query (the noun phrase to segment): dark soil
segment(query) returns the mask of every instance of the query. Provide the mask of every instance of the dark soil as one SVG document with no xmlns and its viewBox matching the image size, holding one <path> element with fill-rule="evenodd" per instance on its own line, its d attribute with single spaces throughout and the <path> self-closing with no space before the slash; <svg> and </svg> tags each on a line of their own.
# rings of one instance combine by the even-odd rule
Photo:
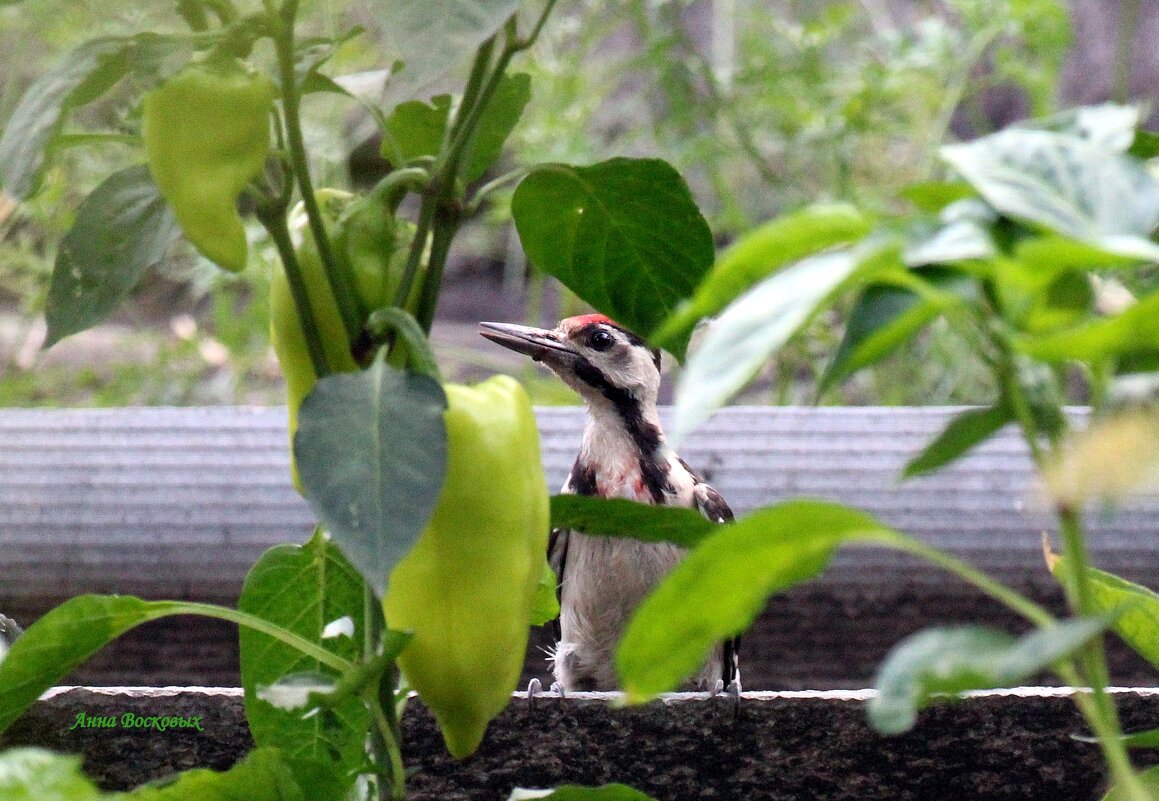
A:
<svg viewBox="0 0 1159 801">
<path fill-rule="evenodd" d="M 996 602 L 949 580 L 939 585 L 903 584 L 869 587 L 823 581 L 812 582 L 775 597 L 744 637 L 741 659 L 746 690 L 846 689 L 872 686 L 876 670 L 887 652 L 904 637 L 929 626 L 975 623 L 1013 632 L 1025 631 L 1028 624 Z M 59 683 L 92 686 L 236 686 L 240 684 L 236 626 L 216 619 L 181 616 L 154 621 L 136 628 L 96 654 Z M 1155 682 L 1155 669 L 1112 636 L 1107 643 L 1112 682 L 1120 686 L 1147 686 Z M 551 682 L 545 651 L 552 643 L 547 629 L 532 629 L 521 686 L 535 676 L 547 687 Z M 6 599 L 0 587 L 0 609 L 27 626 L 65 598 Z M 1058 586 L 1022 585 L 1021 589 L 1053 612 L 1066 613 Z M 236 606 L 236 597 L 195 597 L 189 599 Z M 1053 675 L 1037 677 L 1033 683 L 1053 683 Z"/>
<path fill-rule="evenodd" d="M 518 699 L 493 723 L 479 752 L 461 763 L 448 757 L 430 715 L 416 701 L 404 718 L 405 759 L 416 772 L 409 784 L 413 801 L 505 801 L 512 787 L 549 787 L 564 783 L 595 784 L 623 781 L 664 801 L 721 800 L 925 801 L 929 799 L 1095 801 L 1106 787 L 1097 747 L 1071 738 L 1085 729 L 1069 698 L 981 697 L 924 712 L 912 733 L 883 739 L 868 728 L 861 702 L 818 698 L 745 699 L 735 721 L 725 701 L 693 701 L 618 710 L 601 701 L 538 699 L 534 710 Z M 107 789 L 121 789 L 189 767 L 226 768 L 253 746 L 245 726 L 240 697 L 191 694 L 137 699 L 75 690 L 39 703 L 0 739 L 0 745 L 31 744 L 84 755 L 85 770 Z M 90 715 L 202 715 L 204 730 L 69 729 L 81 710 Z M 1159 696 L 1122 695 L 1118 700 L 1127 731 L 1151 727 L 1159 717 Z M 1138 764 L 1154 764 L 1159 758 L 1141 751 Z"/>
</svg>

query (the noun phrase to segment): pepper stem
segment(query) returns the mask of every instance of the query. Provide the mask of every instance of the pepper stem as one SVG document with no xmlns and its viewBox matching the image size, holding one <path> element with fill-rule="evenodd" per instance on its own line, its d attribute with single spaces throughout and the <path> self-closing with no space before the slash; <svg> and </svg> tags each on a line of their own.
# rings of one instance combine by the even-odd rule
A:
<svg viewBox="0 0 1159 801">
<path fill-rule="evenodd" d="M 416 370 L 430 376 L 441 383 L 441 378 L 435 357 L 429 342 L 420 325 L 412 315 L 404 309 L 394 306 L 374 311 L 367 320 L 366 329 L 373 340 L 388 347 L 392 346 L 396 336 L 401 338 L 407 346 L 408 363 Z"/>
<path fill-rule="evenodd" d="M 303 274 L 295 252 L 284 214 L 278 211 L 267 213 L 260 206 L 256 215 L 269 234 L 280 256 L 295 305 L 315 375 L 320 378 L 329 375 L 332 371 L 327 358 L 323 344 L 323 339 L 318 326 Z"/>
<path fill-rule="evenodd" d="M 362 321 L 367 310 L 363 308 L 349 276 L 339 266 L 316 199 L 305 148 L 301 124 L 300 105 L 301 98 L 295 72 L 295 46 L 294 21 L 297 11 L 297 2 L 286 2 L 280 12 L 280 22 L 273 37 L 277 55 L 289 158 L 323 267 L 347 335 L 348 345 L 358 341 Z"/>
</svg>

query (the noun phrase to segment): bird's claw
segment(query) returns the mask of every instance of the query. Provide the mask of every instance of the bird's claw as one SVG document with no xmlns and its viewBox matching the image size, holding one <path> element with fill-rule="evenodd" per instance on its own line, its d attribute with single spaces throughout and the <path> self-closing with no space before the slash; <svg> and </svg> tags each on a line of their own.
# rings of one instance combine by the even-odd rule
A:
<svg viewBox="0 0 1159 801">
<path fill-rule="evenodd" d="M 532 678 L 529 682 L 526 693 L 527 695 L 527 707 L 529 712 L 534 711 L 535 701 L 536 696 L 540 694 L 542 690 L 542 686 L 541 681 L 537 678 Z"/>
<path fill-rule="evenodd" d="M 709 689 L 709 697 L 714 698 L 721 694 L 724 691 L 725 687 L 723 679 L 717 679 L 714 685 Z"/>
<path fill-rule="evenodd" d="M 739 712 L 742 688 L 738 677 L 730 682 L 724 692 L 728 698 L 728 702 L 731 707 L 732 718 L 735 720 Z M 724 682 L 718 682 L 719 685 Z"/>
<path fill-rule="evenodd" d="M 566 693 L 561 683 L 557 681 L 552 683 L 549 689 L 549 692 L 557 694 L 561 702 L 566 699 Z"/>
<path fill-rule="evenodd" d="M 15 641 L 23 632 L 22 628 L 14 620 L 0 613 L 0 646 L 6 647 L 12 645 Z"/>
</svg>

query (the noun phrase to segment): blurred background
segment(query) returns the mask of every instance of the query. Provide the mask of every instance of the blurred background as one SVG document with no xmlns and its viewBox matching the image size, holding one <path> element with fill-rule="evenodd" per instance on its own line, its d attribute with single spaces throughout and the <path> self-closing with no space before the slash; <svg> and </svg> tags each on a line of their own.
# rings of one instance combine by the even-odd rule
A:
<svg viewBox="0 0 1159 801">
<path fill-rule="evenodd" d="M 531 73 L 533 97 L 495 174 L 548 160 L 585 164 L 619 155 L 664 157 L 686 177 L 721 247 L 758 222 L 817 200 L 847 200 L 874 211 L 904 210 L 898 191 L 907 184 L 940 176 L 939 145 L 983 135 L 1012 121 L 1106 100 L 1150 104 L 1159 91 L 1159 2 L 1131 0 L 561 0 L 538 44 L 515 68 Z M 283 402 L 280 374 L 268 340 L 267 275 L 279 265 L 255 223 L 250 267 L 237 277 L 215 269 L 181 244 L 110 321 L 44 350 L 43 306 L 57 246 L 80 199 L 111 169 L 134 157 L 130 148 L 73 148 L 61 154 L 40 195 L 18 207 L 0 195 L 0 406 L 275 405 Z M 507 193 L 485 208 L 456 241 L 433 337 L 447 376 L 462 381 L 502 370 L 523 377 L 540 405 L 579 402 L 560 382 L 476 336 L 480 318 L 548 324 L 583 307 L 525 261 L 510 219 Z M 766 369 L 741 402 L 899 405 L 981 403 L 994 395 L 967 346 L 936 325 L 884 363 L 817 399 L 814 387 L 843 332 L 841 308 L 823 317 Z M 38 0 L 0 9 L 0 125 L 31 82 L 68 49 L 97 34 L 181 27 L 169 1 Z M 382 173 L 374 124 L 355 102 L 327 94 L 307 99 L 308 137 L 318 186 L 367 186 Z M 374 0 L 306 0 L 307 27 L 334 36 L 355 25 L 366 28 L 329 64 L 331 76 L 380 67 Z M 83 109 L 79 120 L 113 128 L 131 125 L 135 109 L 113 97 Z"/>
</svg>

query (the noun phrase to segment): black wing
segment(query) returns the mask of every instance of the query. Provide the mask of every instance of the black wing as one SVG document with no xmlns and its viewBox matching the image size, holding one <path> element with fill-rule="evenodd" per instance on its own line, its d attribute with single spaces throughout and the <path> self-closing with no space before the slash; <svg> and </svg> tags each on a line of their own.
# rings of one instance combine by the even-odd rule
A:
<svg viewBox="0 0 1159 801">
<path fill-rule="evenodd" d="M 569 535 L 569 530 L 556 528 L 550 531 L 547 554 L 549 563 L 556 575 L 557 579 L 556 593 L 558 602 L 562 603 L 562 586 L 566 564 Z M 560 619 L 557 617 L 550 622 L 555 642 L 559 642 L 562 638 Z"/>
<path fill-rule="evenodd" d="M 547 553 L 549 563 L 557 577 L 557 599 L 562 605 L 562 588 L 565 577 L 570 530 L 555 528 L 550 532 Z M 578 457 L 561 490 L 561 494 L 595 495 L 595 471 L 580 462 Z M 560 622 L 557 616 L 551 623 L 556 642 L 560 641 L 562 637 Z"/>
</svg>

